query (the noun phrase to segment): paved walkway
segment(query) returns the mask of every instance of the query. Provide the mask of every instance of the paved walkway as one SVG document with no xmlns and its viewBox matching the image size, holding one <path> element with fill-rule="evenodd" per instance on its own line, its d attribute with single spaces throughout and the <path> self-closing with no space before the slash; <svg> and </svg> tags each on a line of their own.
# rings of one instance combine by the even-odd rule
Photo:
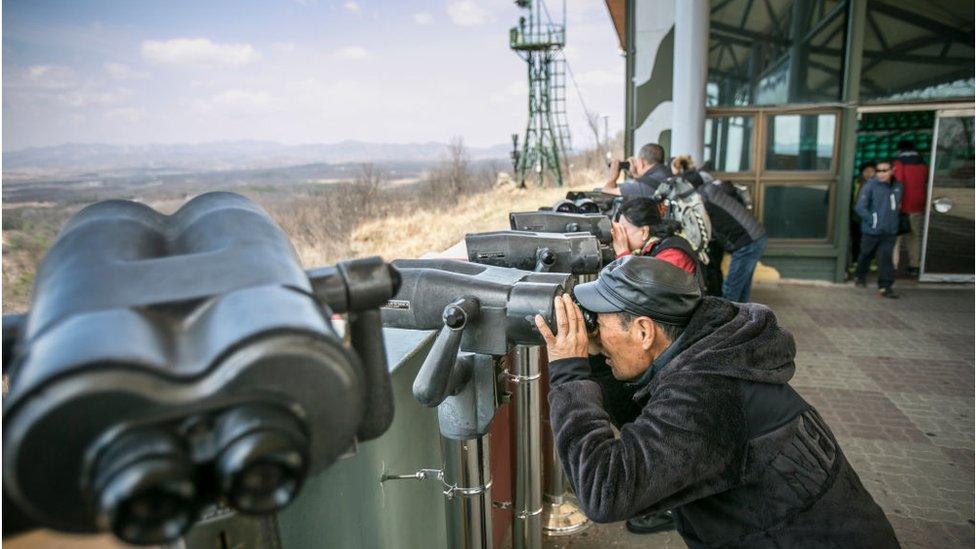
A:
<svg viewBox="0 0 976 549">
<path fill-rule="evenodd" d="M 974 547 L 974 293 L 972 288 L 914 287 L 899 282 L 900 300 L 879 299 L 874 290 L 842 286 L 769 285 L 755 288 L 752 299 L 773 308 L 781 324 L 793 332 L 797 346 L 797 372 L 791 384 L 819 410 L 839 440 L 844 451 L 873 497 L 884 508 L 904 548 Z M 544 544 L 549 548 L 656 547 L 685 547 L 679 536 L 673 533 L 639 536 L 627 533 L 622 524 L 596 525 L 571 538 L 548 538 Z"/>
</svg>

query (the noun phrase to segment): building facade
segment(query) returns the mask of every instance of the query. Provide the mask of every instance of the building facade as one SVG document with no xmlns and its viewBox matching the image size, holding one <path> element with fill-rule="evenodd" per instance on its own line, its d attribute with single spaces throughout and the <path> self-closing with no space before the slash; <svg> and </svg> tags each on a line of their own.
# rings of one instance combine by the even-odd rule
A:
<svg viewBox="0 0 976 549">
<path fill-rule="evenodd" d="M 947 0 L 605 0 L 627 60 L 625 146 L 629 154 L 648 141 L 662 144 L 670 155 L 690 154 L 716 176 L 750 188 L 754 213 L 765 225 L 771 241 L 762 261 L 778 269 L 783 277 L 843 281 L 850 263 L 850 231 L 853 182 L 860 162 L 892 158 L 897 142 L 911 141 L 930 167 L 921 280 L 973 280 L 973 202 L 974 11 L 973 2 Z"/>
</svg>

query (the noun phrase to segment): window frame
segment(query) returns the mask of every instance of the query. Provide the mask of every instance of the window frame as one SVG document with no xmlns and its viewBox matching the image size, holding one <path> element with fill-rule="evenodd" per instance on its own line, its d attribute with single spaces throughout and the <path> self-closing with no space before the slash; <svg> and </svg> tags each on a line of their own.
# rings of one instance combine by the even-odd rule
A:
<svg viewBox="0 0 976 549">
<path fill-rule="evenodd" d="M 724 172 L 716 171 L 712 174 L 716 179 L 746 185 L 753 191 L 753 215 L 765 224 L 765 191 L 767 185 L 826 185 L 828 189 L 828 205 L 827 234 L 825 238 L 798 239 L 770 237 L 770 245 L 807 245 L 820 247 L 833 245 L 834 236 L 840 157 L 841 106 L 836 104 L 749 107 L 710 107 L 706 109 L 706 118 L 736 117 L 752 117 L 753 123 L 751 171 L 745 172 Z M 816 115 L 830 114 L 835 117 L 833 145 L 829 170 L 767 170 L 765 165 L 767 148 L 766 135 L 770 117 L 781 115 Z"/>
</svg>

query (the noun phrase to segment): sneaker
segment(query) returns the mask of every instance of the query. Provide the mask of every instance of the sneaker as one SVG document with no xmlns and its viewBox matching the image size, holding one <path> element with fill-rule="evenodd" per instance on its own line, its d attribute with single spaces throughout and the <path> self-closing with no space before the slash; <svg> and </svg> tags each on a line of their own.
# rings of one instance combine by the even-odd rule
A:
<svg viewBox="0 0 976 549">
<path fill-rule="evenodd" d="M 645 515 L 632 518 L 626 521 L 626 529 L 630 532 L 636 534 L 648 534 L 666 531 L 675 529 L 675 527 L 672 515 L 670 511 L 663 511 L 665 512 L 652 513 Z"/>
<path fill-rule="evenodd" d="M 897 295 L 892 288 L 888 287 L 879 289 L 879 294 L 881 297 L 893 299 L 897 299 L 901 296 Z"/>
<path fill-rule="evenodd" d="M 855 286 L 861 288 L 865 288 L 866 286 L 866 280 L 862 278 L 859 278 L 855 280 Z"/>
</svg>

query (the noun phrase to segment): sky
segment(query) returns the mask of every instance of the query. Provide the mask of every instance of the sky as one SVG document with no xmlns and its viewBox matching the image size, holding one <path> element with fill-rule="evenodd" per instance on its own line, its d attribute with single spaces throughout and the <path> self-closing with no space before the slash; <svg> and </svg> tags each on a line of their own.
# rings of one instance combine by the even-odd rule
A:
<svg viewBox="0 0 976 549">
<path fill-rule="evenodd" d="M 474 147 L 510 142 L 511 133 L 523 133 L 527 117 L 526 64 L 508 48 L 508 32 L 522 12 L 511 0 L 312 0 L 242 1 L 4 0 L 2 13 L 3 151 L 73 142 L 118 144 L 191 143 L 231 140 L 269 140 L 285 144 L 326 143 L 348 139 L 393 143 L 442 141 L 458 135 Z M 622 127 L 624 104 L 624 59 L 603 1 L 567 0 L 567 58 L 589 111 L 609 115 L 611 135 Z M 565 91 L 574 146 L 582 149 L 595 143 L 572 81 Z M 559 0 L 548 0 L 550 13 L 558 19 L 563 7 Z"/>
</svg>

